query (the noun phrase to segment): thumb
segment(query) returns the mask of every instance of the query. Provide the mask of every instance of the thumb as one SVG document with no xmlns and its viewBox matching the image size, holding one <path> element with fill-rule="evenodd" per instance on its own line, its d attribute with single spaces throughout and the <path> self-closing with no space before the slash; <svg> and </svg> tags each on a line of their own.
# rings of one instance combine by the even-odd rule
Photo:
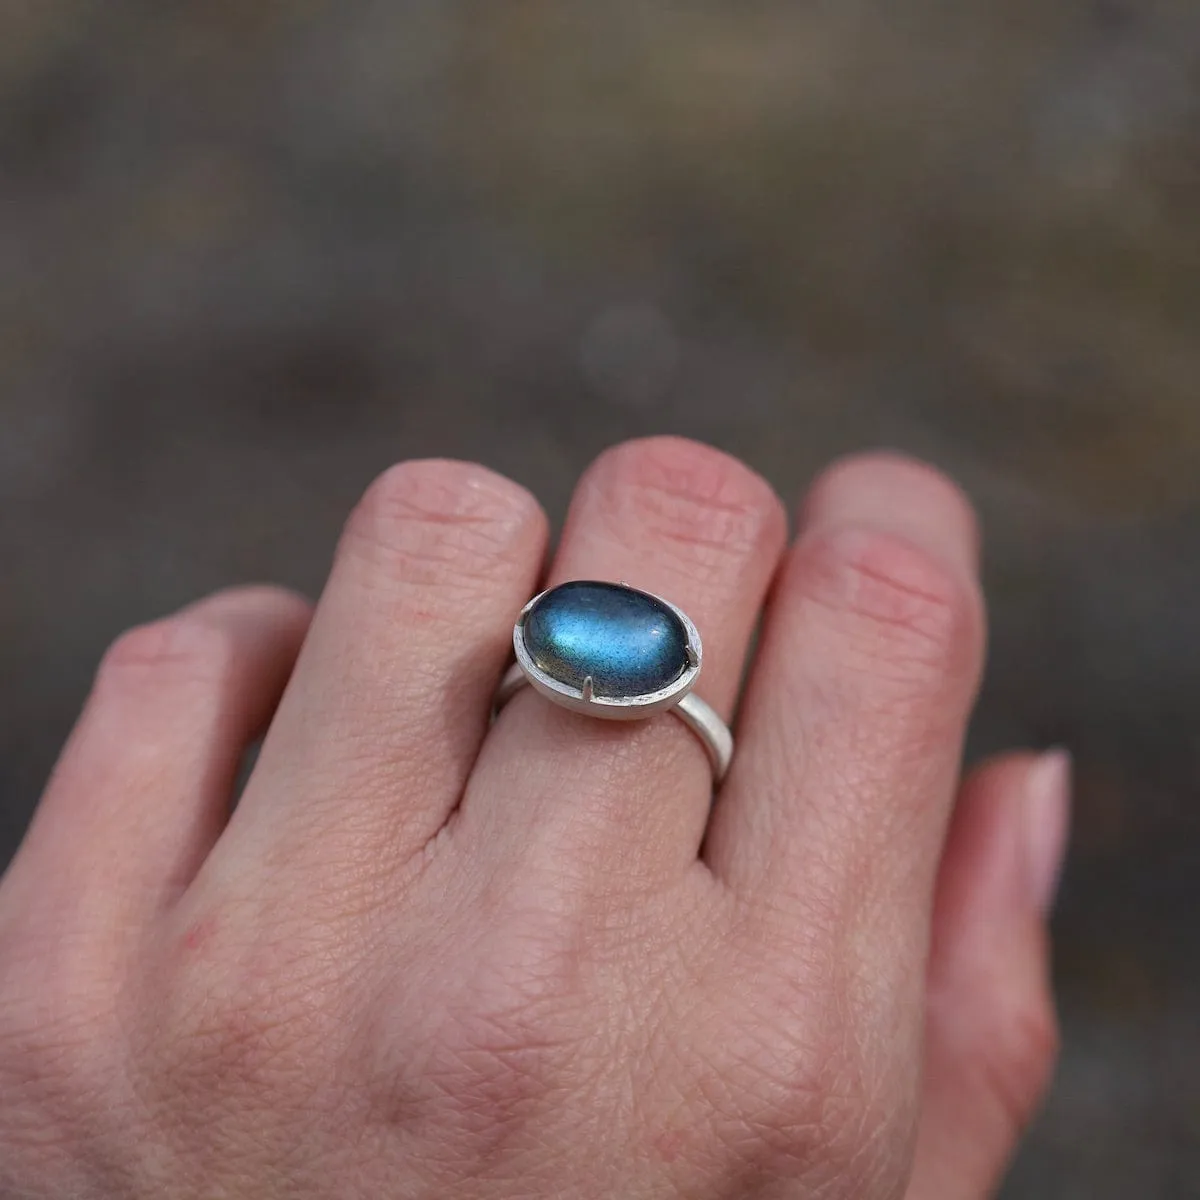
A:
<svg viewBox="0 0 1200 1200">
<path fill-rule="evenodd" d="M 1057 1028 L 1049 975 L 1046 917 L 1052 903 L 1066 841 L 1069 818 L 1070 758 L 1057 750 L 1040 757 L 1026 754 L 1005 756 L 980 768 L 964 783 L 948 839 L 938 883 L 927 993 L 925 1080 L 916 1161 L 907 1200 L 978 1200 L 992 1193 L 1047 1088 L 1057 1050 Z"/>
</svg>

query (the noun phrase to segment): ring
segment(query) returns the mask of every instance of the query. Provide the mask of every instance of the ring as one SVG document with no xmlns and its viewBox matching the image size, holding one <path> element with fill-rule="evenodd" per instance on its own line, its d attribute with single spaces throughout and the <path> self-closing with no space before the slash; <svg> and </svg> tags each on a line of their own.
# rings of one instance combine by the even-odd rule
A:
<svg viewBox="0 0 1200 1200">
<path fill-rule="evenodd" d="M 702 667 L 702 643 L 697 629 L 684 612 L 664 599 L 620 582 L 572 581 L 536 595 L 521 612 L 514 627 L 513 641 L 517 660 L 502 680 L 493 705 L 496 714 L 526 683 L 555 704 L 579 713 L 608 720 L 637 720 L 667 711 L 677 715 L 702 743 L 710 759 L 717 784 L 728 771 L 734 748 L 732 733 L 714 709 L 693 692 Z"/>
</svg>

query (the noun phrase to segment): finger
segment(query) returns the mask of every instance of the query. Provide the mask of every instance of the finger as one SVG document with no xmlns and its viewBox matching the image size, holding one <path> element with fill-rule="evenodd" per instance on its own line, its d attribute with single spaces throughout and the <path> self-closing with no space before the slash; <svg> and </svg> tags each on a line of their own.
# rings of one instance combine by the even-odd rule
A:
<svg viewBox="0 0 1200 1200">
<path fill-rule="evenodd" d="M 813 487 L 804 510 L 800 536 L 781 572 L 752 669 L 739 724 L 739 751 L 711 825 L 706 853 L 713 870 L 763 919 L 777 924 L 781 948 L 798 936 L 823 937 L 825 947 L 852 947 L 859 963 L 872 962 L 871 994 L 877 1003 L 896 1006 L 882 1021 L 919 1010 L 933 881 L 957 781 L 963 737 L 981 666 L 983 635 L 982 607 L 976 574 L 977 534 L 969 505 L 955 486 L 930 468 L 891 454 L 852 458 L 832 468 Z"/>
<path fill-rule="evenodd" d="M 384 872 L 405 861 L 438 831 L 457 802 L 488 724 L 492 694 L 510 653 L 513 617 L 534 590 L 545 551 L 546 520 L 528 491 L 480 466 L 448 461 L 414 461 L 395 467 L 374 483 L 350 519 L 297 669 L 226 840 L 234 860 L 293 864 L 314 885 L 325 871 L 338 870 L 346 882 L 369 866 Z"/>
<path fill-rule="evenodd" d="M 1069 799 L 1069 758 L 1060 752 L 1043 756 L 1015 755 L 996 760 L 975 773 L 962 788 L 939 878 L 928 984 L 924 1092 L 916 1162 L 907 1200 L 974 1200 L 992 1193 L 1045 1092 L 1056 1052 L 1056 1024 L 1048 970 L 1045 918 L 1053 897 L 1067 834 Z"/>
<path fill-rule="evenodd" d="M 625 444 L 603 455 L 583 477 L 575 494 L 549 581 L 552 585 L 572 579 L 622 580 L 672 601 L 695 621 L 703 642 L 703 664 L 697 692 L 728 718 L 736 696 L 751 631 L 785 540 L 786 517 L 770 485 L 738 461 L 711 448 L 677 438 L 656 438 Z M 664 863 L 694 864 L 712 793 L 712 773 L 702 746 L 677 717 L 664 713 L 643 722 L 608 722 L 560 709 L 526 688 L 503 711 L 472 780 L 460 819 L 463 837 L 473 833 L 494 854 L 520 860 L 528 848 L 553 843 L 556 861 L 579 863 L 586 874 L 650 868 L 650 879 L 662 880 Z"/>
<path fill-rule="evenodd" d="M 274 588 L 244 588 L 218 594 L 161 621 L 131 631 L 116 642 L 103 661 L 92 692 L 39 807 L 25 843 L 13 865 L 12 883 L 71 908 L 90 924 L 115 928 L 120 914 L 139 915 L 169 901 L 186 887 L 226 823 L 245 750 L 268 725 L 293 667 L 309 621 L 310 608 L 304 599 Z"/>
</svg>

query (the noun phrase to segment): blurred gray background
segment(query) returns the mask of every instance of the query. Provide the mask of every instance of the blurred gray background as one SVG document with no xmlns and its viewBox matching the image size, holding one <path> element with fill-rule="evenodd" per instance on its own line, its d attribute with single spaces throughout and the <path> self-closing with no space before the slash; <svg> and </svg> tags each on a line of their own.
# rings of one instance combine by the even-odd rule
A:
<svg viewBox="0 0 1200 1200">
<path fill-rule="evenodd" d="M 1192 0 L 748 0 L 670 5 L 641 0 L 293 0 L 143 0 L 12 0 L 0 6 L 0 864 L 11 854 L 104 645 L 120 630 L 228 582 L 268 578 L 317 592 L 342 518 L 374 473 L 402 457 L 443 454 L 480 459 L 530 485 L 559 518 L 577 472 L 607 443 L 651 431 L 685 432 L 744 456 L 790 497 L 832 455 L 864 445 L 894 445 L 925 455 L 958 475 L 986 518 L 995 643 L 973 749 L 1065 743 L 1078 757 L 1077 833 L 1056 926 L 1067 1049 L 1055 1094 L 1012 1179 L 1007 1196 L 1091 1200 L 1200 1196 L 1200 733 L 1200 7 Z"/>
</svg>

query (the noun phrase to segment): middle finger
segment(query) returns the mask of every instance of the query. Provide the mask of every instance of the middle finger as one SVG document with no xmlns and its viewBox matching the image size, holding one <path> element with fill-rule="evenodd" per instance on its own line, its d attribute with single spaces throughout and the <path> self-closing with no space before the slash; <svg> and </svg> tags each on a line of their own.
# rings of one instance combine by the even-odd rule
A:
<svg viewBox="0 0 1200 1200">
<path fill-rule="evenodd" d="M 466 792 L 456 833 L 498 861 L 521 861 L 531 847 L 550 845 L 556 861 L 583 875 L 642 874 L 652 884 L 665 878 L 664 868 L 695 862 L 712 796 L 712 771 L 700 741 L 671 713 L 636 722 L 605 721 L 563 710 L 526 687 L 507 706 L 486 743 Z M 548 586 L 574 579 L 620 580 L 676 603 L 697 624 L 703 643 L 703 667 L 696 691 L 728 721 L 733 706 L 752 630 L 786 540 L 786 518 L 782 504 L 766 482 L 735 459 L 705 446 L 674 437 L 627 443 L 601 456 L 578 484 Z"/>
</svg>

